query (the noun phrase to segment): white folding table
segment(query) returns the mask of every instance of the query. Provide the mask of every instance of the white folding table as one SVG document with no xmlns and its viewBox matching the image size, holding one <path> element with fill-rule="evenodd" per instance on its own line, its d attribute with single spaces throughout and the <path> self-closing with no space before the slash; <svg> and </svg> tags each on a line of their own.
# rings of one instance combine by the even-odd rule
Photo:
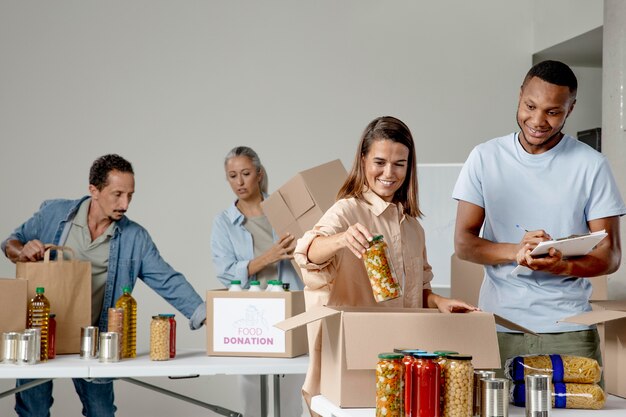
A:
<svg viewBox="0 0 626 417">
<path fill-rule="evenodd" d="M 268 383 L 267 375 L 273 375 L 274 389 L 274 417 L 280 417 L 280 396 L 279 377 L 284 374 L 306 374 L 309 360 L 307 355 L 294 358 L 223 357 L 207 356 L 204 350 L 179 349 L 175 358 L 167 361 L 151 361 L 147 353 L 139 354 L 135 359 L 127 359 L 114 363 L 100 363 L 97 359 L 89 360 L 82 359 L 77 355 L 59 355 L 55 359 L 33 365 L 0 364 L 0 379 L 38 379 L 34 383 L 0 393 L 1 398 L 55 378 L 117 378 L 200 406 L 229 417 L 241 416 L 241 414 L 215 405 L 205 403 L 192 398 L 134 379 L 141 377 L 158 377 L 165 376 L 173 379 L 212 375 L 261 375 L 261 414 L 266 417 L 268 413 L 267 401 Z"/>
<path fill-rule="evenodd" d="M 609 395 L 604 408 L 599 410 L 552 409 L 552 416 L 557 417 L 586 417 L 590 416 L 605 417 L 623 417 L 626 413 L 626 399 Z M 311 407 L 314 411 L 324 417 L 375 417 L 375 408 L 341 408 L 335 405 L 322 395 L 312 397 Z M 509 405 L 509 417 L 525 416 L 525 408 Z"/>
</svg>

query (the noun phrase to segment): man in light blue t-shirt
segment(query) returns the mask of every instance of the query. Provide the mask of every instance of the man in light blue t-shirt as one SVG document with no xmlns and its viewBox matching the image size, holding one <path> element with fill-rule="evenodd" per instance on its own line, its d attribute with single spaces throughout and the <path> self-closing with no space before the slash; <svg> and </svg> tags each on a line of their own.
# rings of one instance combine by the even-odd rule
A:
<svg viewBox="0 0 626 417">
<path fill-rule="evenodd" d="M 577 80 L 568 65 L 555 61 L 544 61 L 531 68 L 521 86 L 517 114 L 520 131 L 477 145 L 469 156 L 458 178 L 453 194 L 458 203 L 454 250 L 461 259 L 485 265 L 485 277 L 480 291 L 479 308 L 496 313 L 541 334 L 541 337 L 512 332 L 504 328 L 498 328 L 501 360 L 523 354 L 566 354 L 590 357 L 601 360 L 597 330 L 587 326 L 559 323 L 560 319 L 590 310 L 591 284 L 587 278 L 602 276 L 615 272 L 619 267 L 621 256 L 619 217 L 626 214 L 626 209 L 606 158 L 587 145 L 563 133 L 562 129 L 576 102 Z M 531 258 L 530 252 L 540 241 L 604 230 L 609 234 L 589 255 L 565 259 L 554 247 L 546 257 Z M 533 271 L 522 275 L 510 274 L 519 263 Z"/>
</svg>

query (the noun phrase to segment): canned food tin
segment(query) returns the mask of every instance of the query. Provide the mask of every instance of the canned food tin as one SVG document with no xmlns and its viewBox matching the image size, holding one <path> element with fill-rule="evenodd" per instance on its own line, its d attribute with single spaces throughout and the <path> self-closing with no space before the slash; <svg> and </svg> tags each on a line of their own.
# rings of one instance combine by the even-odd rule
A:
<svg viewBox="0 0 626 417">
<path fill-rule="evenodd" d="M 35 341 L 36 343 L 36 335 L 31 332 L 25 332 L 19 334 L 18 340 L 17 351 L 17 364 L 24 365 L 29 365 L 34 364 L 37 362 Z"/>
<path fill-rule="evenodd" d="M 102 332 L 100 336 L 99 362 L 118 362 L 120 359 L 120 337 L 119 333 L 115 332 Z"/>
<path fill-rule="evenodd" d="M 475 370 L 474 373 L 473 398 L 473 416 L 481 416 L 481 393 L 482 395 L 481 380 L 484 379 L 495 378 L 495 371 L 483 370 Z"/>
<path fill-rule="evenodd" d="M 509 382 L 507 379 L 499 378 L 483 378 L 478 381 L 481 388 L 481 398 L 480 417 L 508 417 L 509 391 Z"/>
<path fill-rule="evenodd" d="M 525 394 L 526 398 L 525 409 L 527 417 L 548 417 L 551 415 L 552 403 L 551 392 L 552 388 L 551 383 L 551 376 L 547 375 L 532 374 L 525 377 Z"/>
<path fill-rule="evenodd" d="M 3 344 L 2 349 L 2 359 L 1 357 L 3 363 L 16 363 L 17 359 L 17 347 L 18 343 L 19 333 L 15 332 L 4 332 L 2 340 Z"/>
<path fill-rule="evenodd" d="M 32 344 L 33 354 L 36 358 L 35 361 L 37 362 L 41 360 L 42 353 L 41 350 L 41 328 L 29 328 L 24 330 L 25 333 L 30 333 L 34 335 L 33 346 Z"/>
<path fill-rule="evenodd" d="M 94 326 L 81 327 L 81 338 L 80 357 L 83 359 L 94 359 L 98 357 L 98 335 L 99 331 L 98 327 Z"/>
</svg>

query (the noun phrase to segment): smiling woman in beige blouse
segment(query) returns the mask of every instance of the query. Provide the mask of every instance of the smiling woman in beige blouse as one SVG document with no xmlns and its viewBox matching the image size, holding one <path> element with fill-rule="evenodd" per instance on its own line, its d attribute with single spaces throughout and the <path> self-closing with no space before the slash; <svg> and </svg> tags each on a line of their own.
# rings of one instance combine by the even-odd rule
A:
<svg viewBox="0 0 626 417">
<path fill-rule="evenodd" d="M 427 260 L 424 231 L 417 219 L 421 214 L 418 203 L 417 171 L 414 142 L 408 127 L 398 119 L 387 116 L 375 119 L 366 128 L 362 136 L 350 174 L 338 194 L 337 201 L 323 216 L 313 229 L 309 231 L 297 242 L 294 257 L 302 269 L 305 286 L 305 296 L 307 308 L 318 305 L 357 306 L 436 308 L 443 312 L 464 312 L 478 309 L 462 301 L 446 298 L 433 293 L 430 285 L 433 275 Z M 388 246 L 390 259 L 402 289 L 403 296 L 383 303 L 375 301 L 362 258 L 375 234 L 382 234 Z M 309 405 L 311 397 L 319 393 L 320 365 L 320 349 L 321 345 L 319 324 L 309 328 L 310 364 L 302 394 Z"/>
</svg>

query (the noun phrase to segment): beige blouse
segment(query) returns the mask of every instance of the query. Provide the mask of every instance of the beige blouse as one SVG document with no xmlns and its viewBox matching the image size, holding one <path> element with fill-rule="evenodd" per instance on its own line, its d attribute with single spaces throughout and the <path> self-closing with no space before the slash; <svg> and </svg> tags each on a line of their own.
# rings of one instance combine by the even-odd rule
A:
<svg viewBox="0 0 626 417">
<path fill-rule="evenodd" d="M 367 202 L 352 198 L 339 200 L 323 215 L 313 230 L 307 232 L 298 240 L 294 254 L 294 258 L 302 270 L 306 308 L 322 305 L 337 306 L 422 307 L 423 289 L 429 289 L 433 274 L 427 261 L 424 230 L 416 219 L 405 215 L 402 211 L 402 206 L 386 202 L 373 192 L 367 191 L 362 195 Z M 366 227 L 373 235 L 382 234 L 388 246 L 392 265 L 403 290 L 403 297 L 379 303 L 375 301 L 363 261 L 357 258 L 349 249 L 343 248 L 325 263 L 320 265 L 310 262 L 307 256 L 311 242 L 318 236 L 327 236 L 342 232 L 355 223 L 359 223 Z M 302 394 L 310 408 L 310 399 L 319 393 L 320 388 L 321 348 L 321 329 L 319 321 L 308 325 L 309 352 L 310 360 Z M 311 416 L 318 416 L 312 412 Z"/>
<path fill-rule="evenodd" d="M 386 202 L 372 191 L 365 191 L 363 197 L 369 203 L 353 198 L 339 200 L 327 211 L 312 230 L 307 232 L 298 240 L 294 255 L 296 261 L 302 268 L 307 303 L 307 307 L 318 305 L 351 306 L 408 307 L 422 307 L 423 289 L 430 289 L 430 282 L 433 278 L 432 269 L 427 260 L 424 230 L 417 220 L 402 213 L 402 206 Z M 392 264 L 403 290 L 403 297 L 381 303 L 375 301 L 363 262 L 345 247 L 327 262 L 321 265 L 311 263 L 307 256 L 309 246 L 315 237 L 333 235 L 344 231 L 351 225 L 357 223 L 364 225 L 373 235 L 382 234 L 388 247 Z"/>
</svg>

